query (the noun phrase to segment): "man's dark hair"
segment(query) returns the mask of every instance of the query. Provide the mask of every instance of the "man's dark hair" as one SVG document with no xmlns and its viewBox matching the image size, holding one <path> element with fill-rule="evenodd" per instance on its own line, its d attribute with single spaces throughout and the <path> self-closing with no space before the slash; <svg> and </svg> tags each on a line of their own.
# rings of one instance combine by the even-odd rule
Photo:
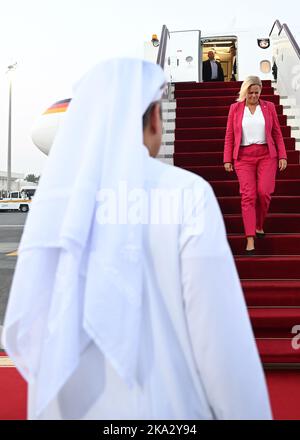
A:
<svg viewBox="0 0 300 440">
<path fill-rule="evenodd" d="M 143 130 L 146 128 L 149 123 L 151 114 L 155 105 L 158 104 L 160 105 L 160 115 L 162 119 L 162 112 L 161 103 L 160 101 L 156 101 L 151 103 L 145 112 L 143 116 Z"/>
</svg>

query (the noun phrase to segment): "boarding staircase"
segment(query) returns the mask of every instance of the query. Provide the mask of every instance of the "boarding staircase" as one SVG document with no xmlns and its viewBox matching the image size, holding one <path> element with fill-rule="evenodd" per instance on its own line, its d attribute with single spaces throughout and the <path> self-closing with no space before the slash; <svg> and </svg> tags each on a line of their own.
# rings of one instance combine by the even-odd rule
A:
<svg viewBox="0 0 300 440">
<path fill-rule="evenodd" d="M 245 242 L 241 212 L 241 204 L 236 173 L 226 173 L 223 166 L 223 149 L 229 107 L 236 99 L 241 83 L 237 82 L 191 83 L 179 83 L 175 84 L 173 108 L 169 103 L 169 113 L 165 113 L 169 130 L 166 131 L 165 153 L 174 149 L 173 155 L 174 165 L 184 168 L 201 176 L 209 182 L 214 190 L 223 214 L 229 241 L 241 281 L 258 348 L 266 373 L 275 418 L 285 419 L 300 418 L 300 342 L 295 337 L 300 331 L 300 162 L 297 140 L 297 127 L 291 128 L 289 124 L 293 117 L 284 114 L 286 105 L 275 92 L 271 81 L 264 81 L 261 98 L 273 102 L 276 107 L 288 155 L 288 167 L 285 172 L 278 173 L 276 188 L 265 224 L 266 238 L 256 241 L 256 256 L 246 256 L 244 252 Z M 165 154 L 165 158 L 171 157 Z"/>
</svg>

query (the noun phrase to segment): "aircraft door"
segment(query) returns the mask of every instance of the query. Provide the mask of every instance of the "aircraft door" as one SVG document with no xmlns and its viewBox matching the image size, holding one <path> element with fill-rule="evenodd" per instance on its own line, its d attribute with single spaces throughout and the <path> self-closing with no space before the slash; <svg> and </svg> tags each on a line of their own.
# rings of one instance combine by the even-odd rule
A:
<svg viewBox="0 0 300 440">
<path fill-rule="evenodd" d="M 202 59 L 201 46 L 201 33 L 199 30 L 185 31 L 170 32 L 170 39 L 167 54 L 167 68 L 169 71 L 171 78 L 171 82 L 178 82 L 201 81 L 201 74 L 202 68 L 200 64 Z"/>
</svg>

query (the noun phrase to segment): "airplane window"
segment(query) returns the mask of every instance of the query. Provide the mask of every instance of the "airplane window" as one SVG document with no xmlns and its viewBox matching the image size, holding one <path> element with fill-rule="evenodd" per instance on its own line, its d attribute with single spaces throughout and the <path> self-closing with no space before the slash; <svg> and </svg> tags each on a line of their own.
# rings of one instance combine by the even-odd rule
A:
<svg viewBox="0 0 300 440">
<path fill-rule="evenodd" d="M 269 60 L 262 60 L 260 63 L 260 71 L 263 73 L 270 73 L 271 69 L 271 64 Z"/>
</svg>

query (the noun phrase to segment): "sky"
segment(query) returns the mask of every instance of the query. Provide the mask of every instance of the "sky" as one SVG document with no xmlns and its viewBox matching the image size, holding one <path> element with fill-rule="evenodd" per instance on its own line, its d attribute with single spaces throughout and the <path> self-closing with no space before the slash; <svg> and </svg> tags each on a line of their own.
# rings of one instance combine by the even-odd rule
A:
<svg viewBox="0 0 300 440">
<path fill-rule="evenodd" d="M 41 174 L 47 158 L 31 141 L 31 129 L 38 116 L 55 102 L 72 96 L 72 86 L 83 74 L 100 60 L 116 56 L 133 56 L 142 57 L 144 42 L 151 39 L 153 33 L 160 35 L 163 23 L 171 30 L 201 29 L 206 36 L 210 32 L 227 31 L 243 29 L 265 28 L 267 36 L 275 19 L 287 23 L 294 34 L 300 36 L 300 4 L 298 0 L 253 0 L 249 1 L 233 0 L 216 0 L 212 3 L 196 0 L 187 0 L 181 2 L 174 0 L 165 0 L 156 3 L 150 1 L 136 0 L 0 0 L 0 170 L 5 171 L 7 166 L 8 98 L 8 83 L 7 66 L 17 61 L 18 67 L 12 78 L 13 105 L 12 110 L 12 168 L 13 172 Z"/>
</svg>

